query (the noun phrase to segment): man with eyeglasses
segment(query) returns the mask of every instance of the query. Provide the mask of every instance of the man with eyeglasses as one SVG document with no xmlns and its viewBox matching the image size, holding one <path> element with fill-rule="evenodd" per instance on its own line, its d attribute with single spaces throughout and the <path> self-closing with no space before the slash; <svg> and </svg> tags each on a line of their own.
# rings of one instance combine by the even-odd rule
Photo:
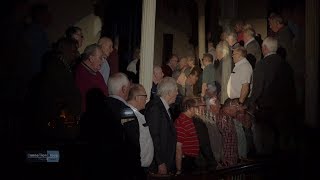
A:
<svg viewBox="0 0 320 180">
<path fill-rule="evenodd" d="M 250 90 L 250 86 L 252 74 L 253 71 L 251 66 L 247 59 L 245 58 L 246 56 L 246 52 L 245 48 L 241 47 L 237 47 L 233 52 L 233 55 L 232 55 L 235 66 L 233 69 L 232 73 L 230 75 L 229 80 L 227 86 L 227 91 L 228 97 L 232 99 L 236 98 L 240 98 L 239 99 L 240 104 L 244 103 L 244 102 L 249 94 Z"/>
<path fill-rule="evenodd" d="M 235 64 L 235 66 L 233 69 L 232 73 L 230 75 L 229 80 L 227 86 L 227 93 L 229 98 L 232 99 L 239 98 L 239 102 L 241 106 L 244 103 L 248 96 L 250 91 L 250 86 L 252 74 L 253 71 L 251 66 L 248 60 L 245 58 L 247 53 L 246 49 L 243 47 L 239 47 L 233 50 L 233 60 Z M 240 122 L 235 118 L 234 122 L 237 134 L 238 141 L 238 145 L 239 157 L 242 159 L 246 159 L 247 157 L 248 150 L 247 145 L 247 141 L 245 131 L 250 134 L 250 129 L 245 129 L 243 128 L 243 124 Z"/>
<path fill-rule="evenodd" d="M 128 98 L 128 105 L 132 110 L 137 118 L 139 123 L 139 136 L 140 148 L 141 166 L 145 171 L 146 172 L 148 167 L 149 167 L 153 159 L 154 151 L 153 142 L 150 133 L 149 128 L 146 122 L 144 115 L 141 111 L 145 109 L 145 105 L 147 100 L 147 95 L 145 90 L 143 86 L 139 84 L 135 84 L 130 88 Z"/>
</svg>

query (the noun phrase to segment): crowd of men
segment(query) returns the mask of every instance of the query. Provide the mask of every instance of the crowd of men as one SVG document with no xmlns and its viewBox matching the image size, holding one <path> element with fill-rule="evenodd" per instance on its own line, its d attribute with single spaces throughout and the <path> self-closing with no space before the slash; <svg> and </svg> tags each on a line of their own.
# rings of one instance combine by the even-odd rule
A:
<svg viewBox="0 0 320 180">
<path fill-rule="evenodd" d="M 296 103 L 296 88 L 301 88 L 300 73 L 296 68 L 293 34 L 279 15 L 272 14 L 269 19 L 270 27 L 275 33 L 275 37 L 267 37 L 261 42 L 252 26 L 238 23 L 233 31 L 225 31 L 221 37 L 221 41 L 214 47 L 213 42 L 208 42 L 208 53 L 204 53 L 201 60 L 194 56 L 185 56 L 171 55 L 164 65 L 154 65 L 152 89 L 146 89 L 139 83 L 140 63 L 140 50 L 136 49 L 134 59 L 129 65 L 126 72 L 119 72 L 118 65 L 112 66 L 118 58 L 111 58 L 114 51 L 112 38 L 102 36 L 96 43 L 87 45 L 80 54 L 79 49 L 83 44 L 83 36 L 81 28 L 73 26 L 67 29 L 65 35 L 59 39 L 49 51 L 40 49 L 47 47 L 45 36 L 37 37 L 46 19 L 47 6 L 39 6 L 34 9 L 34 22 L 27 31 L 27 43 L 31 49 L 32 62 L 29 66 L 32 73 L 32 80 L 26 91 L 25 108 L 25 116 L 27 120 L 23 122 L 22 141 L 26 145 L 80 139 L 88 144 L 83 151 L 83 177 L 88 179 L 117 176 L 121 179 L 146 179 L 147 175 L 162 176 L 178 175 L 198 170 L 213 172 L 218 168 L 233 166 L 257 155 L 263 155 L 289 151 L 295 148 L 295 119 L 291 112 Z"/>
</svg>

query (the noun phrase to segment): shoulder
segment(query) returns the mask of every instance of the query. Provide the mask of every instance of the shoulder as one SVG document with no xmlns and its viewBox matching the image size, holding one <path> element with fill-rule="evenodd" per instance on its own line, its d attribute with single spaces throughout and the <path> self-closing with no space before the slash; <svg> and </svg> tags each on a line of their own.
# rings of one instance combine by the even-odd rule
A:
<svg viewBox="0 0 320 180">
<path fill-rule="evenodd" d="M 154 99 L 153 99 L 146 104 L 146 109 L 145 107 L 146 111 L 146 112 L 150 109 L 159 109 L 159 108 L 162 103 L 159 97 L 154 97 Z"/>
<path fill-rule="evenodd" d="M 247 70 L 252 71 L 252 67 L 248 60 L 246 59 L 244 63 L 240 65 L 241 69 L 243 69 Z"/>
</svg>

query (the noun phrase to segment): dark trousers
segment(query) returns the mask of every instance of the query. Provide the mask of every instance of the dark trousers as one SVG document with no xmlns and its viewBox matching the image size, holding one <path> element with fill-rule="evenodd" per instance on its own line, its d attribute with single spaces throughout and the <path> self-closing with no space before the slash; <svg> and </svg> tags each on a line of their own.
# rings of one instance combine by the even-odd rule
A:
<svg viewBox="0 0 320 180">
<path fill-rule="evenodd" d="M 196 157 L 186 156 L 183 158 L 182 159 L 182 168 L 183 172 L 187 172 L 185 173 L 191 172 L 197 168 L 196 163 L 195 164 Z"/>
<path fill-rule="evenodd" d="M 200 152 L 200 157 L 197 161 L 200 163 L 199 166 L 209 169 L 215 169 L 215 168 L 217 165 L 217 163 L 213 154 L 213 152 L 211 148 L 209 136 L 207 127 L 206 126 L 202 121 L 198 119 L 195 119 L 193 120 L 195 127 L 199 140 Z"/>
</svg>

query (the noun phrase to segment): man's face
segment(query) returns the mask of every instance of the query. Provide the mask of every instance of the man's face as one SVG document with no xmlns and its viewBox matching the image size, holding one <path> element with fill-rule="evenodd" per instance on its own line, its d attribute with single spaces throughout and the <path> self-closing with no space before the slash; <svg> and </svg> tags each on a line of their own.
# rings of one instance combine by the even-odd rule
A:
<svg viewBox="0 0 320 180">
<path fill-rule="evenodd" d="M 189 76 L 191 84 L 191 85 L 195 85 L 197 82 L 199 78 L 198 74 L 197 73 L 195 74 L 190 74 Z"/>
<path fill-rule="evenodd" d="M 196 114 L 196 107 L 192 107 L 190 108 L 189 109 L 190 113 L 193 118 Z"/>
<path fill-rule="evenodd" d="M 274 32 L 278 32 L 279 30 L 278 23 L 277 22 L 273 20 L 269 20 L 269 25 L 270 29 Z"/>
<path fill-rule="evenodd" d="M 170 59 L 170 63 L 173 69 L 176 69 L 179 59 L 175 56 L 174 56 Z"/>
<path fill-rule="evenodd" d="M 81 31 L 80 30 L 78 31 L 74 34 L 72 36 L 76 41 L 77 39 L 79 49 L 81 47 L 83 43 L 84 37 Z"/>
<path fill-rule="evenodd" d="M 240 59 L 241 57 L 240 52 L 236 51 L 233 51 L 232 55 L 234 63 L 237 63 Z"/>
<path fill-rule="evenodd" d="M 139 106 L 138 109 L 139 110 L 145 109 L 145 105 L 148 98 L 147 99 L 147 95 L 145 89 L 143 88 L 136 96 L 137 105 Z"/>
<path fill-rule="evenodd" d="M 236 32 L 239 33 L 242 31 L 242 25 L 238 24 L 236 24 L 234 29 L 235 29 Z"/>
<path fill-rule="evenodd" d="M 229 116 L 236 117 L 238 112 L 239 112 L 240 108 L 240 106 L 238 105 L 230 105 L 224 108 L 224 112 L 228 114 Z"/>
<path fill-rule="evenodd" d="M 103 61 L 103 57 L 102 50 L 98 48 L 99 49 L 97 49 L 95 54 L 91 56 L 90 57 L 89 62 L 90 60 L 92 70 L 96 72 L 100 70 L 101 68 L 102 63 Z"/>
<path fill-rule="evenodd" d="M 210 98 L 209 102 L 211 111 L 214 113 L 218 113 L 220 110 L 221 106 L 219 100 L 215 97 L 211 98 Z"/>
<path fill-rule="evenodd" d="M 163 73 L 161 69 L 159 68 L 160 69 L 155 69 L 154 72 L 154 78 L 159 81 L 159 80 L 163 79 L 164 74 Z"/>
<path fill-rule="evenodd" d="M 174 103 L 176 100 L 176 98 L 178 94 L 178 89 L 176 86 L 175 90 L 174 90 L 169 93 L 169 98 L 170 98 L 168 103 L 169 105 Z"/>
<path fill-rule="evenodd" d="M 113 43 L 110 41 L 106 41 L 102 43 L 101 46 L 103 53 L 103 55 L 107 57 L 111 55 L 110 54 L 113 50 Z"/>
<path fill-rule="evenodd" d="M 182 69 L 186 67 L 187 67 L 187 59 L 185 58 L 181 58 L 178 64 L 180 66 L 178 68 L 181 70 Z"/>
<path fill-rule="evenodd" d="M 209 64 L 210 60 L 210 58 L 206 57 L 204 57 L 202 61 L 203 61 L 203 65 L 206 66 Z"/>
<path fill-rule="evenodd" d="M 228 36 L 226 39 L 227 43 L 228 41 L 229 46 L 233 46 L 234 44 L 232 40 L 232 37 Z"/>
</svg>

